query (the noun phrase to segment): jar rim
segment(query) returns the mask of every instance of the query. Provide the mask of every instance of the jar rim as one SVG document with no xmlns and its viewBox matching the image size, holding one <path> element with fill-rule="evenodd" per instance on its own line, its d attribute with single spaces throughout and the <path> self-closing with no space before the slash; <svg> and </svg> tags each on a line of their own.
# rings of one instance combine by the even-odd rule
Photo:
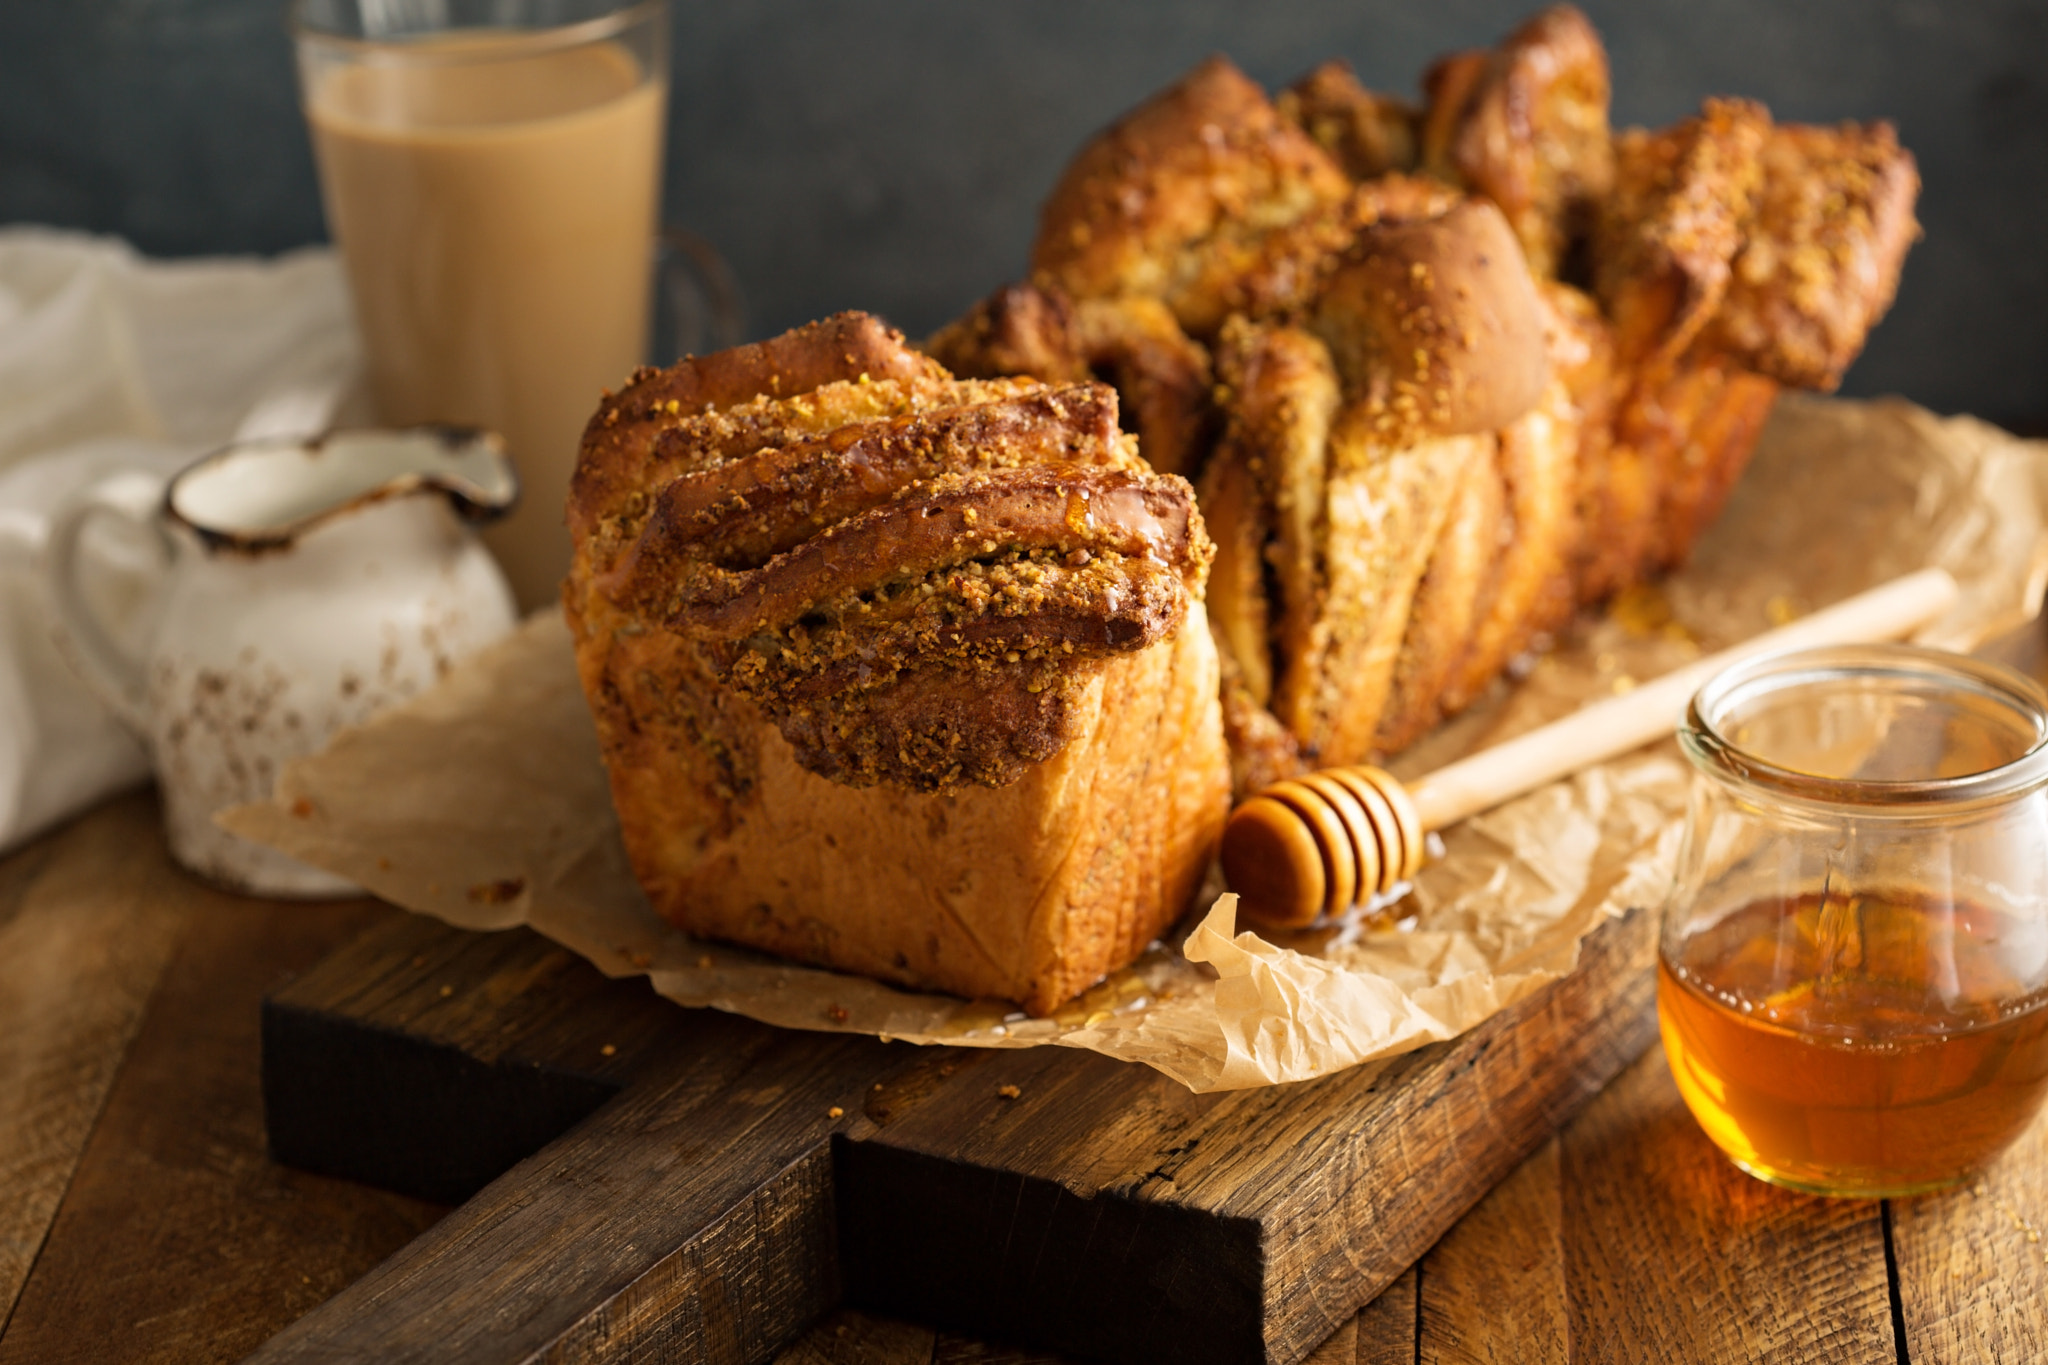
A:
<svg viewBox="0 0 2048 1365">
<path fill-rule="evenodd" d="M 446 35 L 449 30 L 437 27 L 373 37 L 325 24 L 313 16 L 314 0 L 294 0 L 287 15 L 292 36 L 303 45 L 355 53 L 388 63 L 413 63 L 432 66 L 486 65 L 521 56 L 531 56 L 592 44 L 615 37 L 667 10 L 670 0 L 620 0 L 611 8 L 586 18 L 532 25 L 512 24 L 488 25 L 499 41 L 483 53 L 444 47 L 429 40 Z"/>
<path fill-rule="evenodd" d="M 2048 784 L 2048 691 L 2028 676 L 2004 665 L 1942 650 L 1899 644 L 1820 647 L 1766 655 L 1735 664 L 1713 677 L 1693 695 L 1680 734 L 1681 745 L 1696 768 L 1792 799 L 1834 806 L 1881 807 L 1904 816 L 1932 806 L 1951 813 L 1958 805 L 2008 799 Z M 2031 722 L 2034 737 L 2023 751 L 2011 759 L 1980 771 L 1943 777 L 1909 778 L 1833 777 L 1789 768 L 1748 750 L 1727 735 L 1721 725 L 1744 699 L 1812 682 L 1886 675 L 1934 680 L 1947 687 L 1991 699 Z"/>
</svg>

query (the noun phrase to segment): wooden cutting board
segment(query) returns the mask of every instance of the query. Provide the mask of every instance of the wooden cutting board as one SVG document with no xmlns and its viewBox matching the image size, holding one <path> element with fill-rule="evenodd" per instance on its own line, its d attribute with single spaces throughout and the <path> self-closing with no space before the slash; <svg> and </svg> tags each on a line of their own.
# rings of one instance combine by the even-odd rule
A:
<svg viewBox="0 0 2048 1365">
<path fill-rule="evenodd" d="M 1588 938 L 1577 971 L 1466 1035 L 1404 1057 L 1373 1077 L 1357 1071 L 1285 1087 L 1197 1096 L 1151 1070 L 1060 1047 L 1008 1052 L 916 1047 L 851 1036 L 791 1032 L 658 1000 L 642 980 L 608 981 L 581 959 L 525 930 L 479 936 L 409 916 L 375 930 L 265 1002 L 263 1080 L 271 1152 L 284 1163 L 463 1205 L 384 1265 L 270 1341 L 253 1359 L 764 1361 L 838 1303 L 1104 1361 L 1297 1362 L 1359 1310 L 1654 1039 L 1654 915 L 1637 910 Z"/>
</svg>

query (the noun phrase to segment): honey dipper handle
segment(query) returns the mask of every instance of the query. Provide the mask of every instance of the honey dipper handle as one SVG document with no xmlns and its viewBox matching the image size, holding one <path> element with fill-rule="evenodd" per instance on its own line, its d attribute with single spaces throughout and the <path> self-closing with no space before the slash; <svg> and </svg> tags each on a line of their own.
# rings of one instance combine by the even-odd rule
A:
<svg viewBox="0 0 2048 1365">
<path fill-rule="evenodd" d="M 1695 662 L 1622 695 L 1586 707 L 1562 719 L 1440 769 L 1407 786 L 1424 830 L 1440 829 L 1548 783 L 1672 733 L 1693 693 L 1711 677 L 1740 660 L 1768 653 L 1830 645 L 1878 642 L 1900 638 L 1944 612 L 1957 597 L 1958 587 L 1946 570 L 1931 568 L 1909 574 Z"/>
</svg>

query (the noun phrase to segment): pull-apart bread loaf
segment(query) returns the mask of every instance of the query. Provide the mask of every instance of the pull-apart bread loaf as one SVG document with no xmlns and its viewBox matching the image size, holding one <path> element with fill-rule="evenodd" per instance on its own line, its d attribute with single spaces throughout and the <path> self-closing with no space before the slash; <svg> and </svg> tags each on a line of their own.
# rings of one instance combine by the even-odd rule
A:
<svg viewBox="0 0 2048 1365">
<path fill-rule="evenodd" d="M 1918 174 L 1888 125 L 1780 126 L 1753 102 L 1710 99 L 1697 117 L 1660 131 L 1610 129 L 1608 56 L 1583 13 L 1564 4 L 1539 12 L 1494 49 L 1450 54 L 1426 72 L 1419 106 L 1364 89 L 1343 62 L 1326 63 L 1275 99 L 1216 57 L 1100 134 L 1072 163 L 1045 204 L 1030 280 L 999 291 L 927 344 L 959 374 L 1105 379 L 1126 394 L 1145 453 L 1196 480 L 1218 552 L 1208 610 L 1224 652 L 1225 713 L 1240 788 L 1311 763 L 1349 763 L 1398 750 L 1479 697 L 1501 671 L 1589 606 L 1683 561 L 1744 467 L 1781 384 L 1832 390 L 1889 304 L 1910 242 Z"/>
<path fill-rule="evenodd" d="M 1044 1014 L 1133 958 L 1184 911 L 1212 853 L 1229 797 L 1215 654 L 1201 601 L 1212 549 L 1187 482 L 1151 471 L 1119 428 L 1117 391 L 1091 379 L 960 381 L 868 315 L 847 314 L 750 346 L 641 373 L 600 407 L 586 433 L 569 503 L 575 554 L 565 602 L 630 858 L 655 907 L 688 931 L 898 983 L 1008 1000 Z"/>
</svg>

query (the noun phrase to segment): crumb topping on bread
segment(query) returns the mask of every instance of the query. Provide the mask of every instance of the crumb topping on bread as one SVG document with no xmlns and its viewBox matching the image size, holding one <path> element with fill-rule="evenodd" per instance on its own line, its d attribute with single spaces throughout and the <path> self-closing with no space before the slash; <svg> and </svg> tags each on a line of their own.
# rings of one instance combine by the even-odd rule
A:
<svg viewBox="0 0 2048 1365">
<path fill-rule="evenodd" d="M 578 557 L 569 591 L 584 631 L 665 632 L 720 684 L 751 700 L 780 727 L 804 767 L 852 786 L 888 784 L 919 791 L 1009 783 L 1067 742 L 1067 698 L 1106 659 L 1146 648 L 1175 632 L 1202 589 L 1212 551 L 1187 482 L 1151 471 L 1119 428 L 1116 390 L 1099 383 L 957 380 L 863 315 L 845 315 L 767 343 L 641 375 L 602 407 L 589 426 L 577 480 Z"/>
</svg>

